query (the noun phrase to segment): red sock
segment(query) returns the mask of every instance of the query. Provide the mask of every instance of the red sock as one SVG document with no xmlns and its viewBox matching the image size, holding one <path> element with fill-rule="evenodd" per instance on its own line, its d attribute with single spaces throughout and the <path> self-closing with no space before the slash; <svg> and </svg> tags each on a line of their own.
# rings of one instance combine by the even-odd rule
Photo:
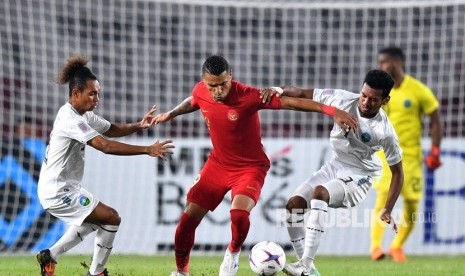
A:
<svg viewBox="0 0 465 276">
<path fill-rule="evenodd" d="M 228 247 L 231 252 L 236 252 L 240 251 L 243 244 L 247 236 L 250 227 L 249 212 L 245 210 L 235 209 L 230 210 L 232 238 L 231 242 Z"/>
<path fill-rule="evenodd" d="M 194 244 L 195 236 L 195 231 L 200 222 L 191 218 L 185 213 L 183 213 L 178 224 L 175 235 L 175 256 L 176 260 L 177 270 L 183 272 L 188 272 L 189 268 L 189 262 L 190 252 Z"/>
</svg>

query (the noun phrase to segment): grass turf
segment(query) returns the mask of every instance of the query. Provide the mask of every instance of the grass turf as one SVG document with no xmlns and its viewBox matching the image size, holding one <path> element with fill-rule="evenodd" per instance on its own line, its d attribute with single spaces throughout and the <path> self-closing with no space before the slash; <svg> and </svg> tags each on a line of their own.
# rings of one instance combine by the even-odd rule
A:
<svg viewBox="0 0 465 276">
<path fill-rule="evenodd" d="M 465 275 L 465 256 L 409 256 L 409 262 L 399 264 L 387 259 L 377 262 L 371 261 L 368 256 L 358 257 L 341 257 L 321 256 L 314 262 L 323 276 L 375 275 L 379 276 L 386 275 L 400 275 L 404 276 L 413 275 L 429 276 L 438 275 Z M 107 266 L 111 276 L 167 276 L 174 268 L 174 257 L 169 256 L 112 255 Z M 34 256 L 0 256 L 0 276 L 21 276 L 40 275 L 39 268 Z M 81 261 L 90 264 L 90 255 L 69 255 L 65 254 L 61 258 L 56 270 L 56 276 L 63 276 L 86 275 L 87 269 L 81 265 Z M 211 276 L 218 275 L 218 269 L 223 256 L 192 256 L 190 276 Z M 237 276 L 252 276 L 253 274 L 249 268 L 247 257 L 243 253 Z"/>
</svg>

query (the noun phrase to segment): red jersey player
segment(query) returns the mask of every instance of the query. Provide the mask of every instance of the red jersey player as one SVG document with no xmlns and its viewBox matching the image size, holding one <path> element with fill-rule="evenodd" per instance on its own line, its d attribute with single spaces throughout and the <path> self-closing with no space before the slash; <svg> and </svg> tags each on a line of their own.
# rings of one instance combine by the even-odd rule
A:
<svg viewBox="0 0 465 276">
<path fill-rule="evenodd" d="M 231 190 L 232 201 L 230 212 L 232 239 L 227 248 L 224 259 L 220 267 L 219 276 L 235 275 L 238 269 L 239 253 L 248 233 L 250 225 L 249 214 L 258 200 L 270 163 L 264 151 L 261 143 L 260 124 L 258 113 L 259 109 L 288 109 L 322 113 L 332 116 L 335 122 L 348 131 L 349 127 L 357 129 L 357 121 L 352 115 L 332 107 L 308 99 L 284 97 L 273 97 L 269 103 L 264 103 L 260 96 L 259 89 L 232 80 L 232 74 L 228 63 L 223 57 L 215 55 L 207 58 L 202 68 L 202 81 L 196 84 L 190 96 L 169 112 L 159 114 L 155 116 L 154 122 L 158 124 L 168 121 L 179 115 L 189 113 L 200 109 L 208 127 L 213 147 L 208 159 L 187 195 L 187 204 L 178 224 L 175 236 L 175 252 L 177 271 L 172 273 L 172 276 L 189 275 L 189 260 L 190 252 L 194 244 L 195 230 L 208 211 L 213 211 L 221 202 L 227 192 Z"/>
</svg>

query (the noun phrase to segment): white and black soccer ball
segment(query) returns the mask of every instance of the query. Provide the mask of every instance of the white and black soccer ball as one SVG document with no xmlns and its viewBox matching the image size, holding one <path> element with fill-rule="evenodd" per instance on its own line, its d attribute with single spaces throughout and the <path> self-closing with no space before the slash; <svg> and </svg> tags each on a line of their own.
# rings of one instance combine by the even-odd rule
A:
<svg viewBox="0 0 465 276">
<path fill-rule="evenodd" d="M 251 269 L 256 275 L 265 276 L 270 276 L 275 275 L 282 271 L 284 267 L 286 262 L 286 258 L 285 253 L 281 246 L 271 241 L 263 241 L 258 243 L 251 249 L 249 257 L 249 262 Z"/>
</svg>

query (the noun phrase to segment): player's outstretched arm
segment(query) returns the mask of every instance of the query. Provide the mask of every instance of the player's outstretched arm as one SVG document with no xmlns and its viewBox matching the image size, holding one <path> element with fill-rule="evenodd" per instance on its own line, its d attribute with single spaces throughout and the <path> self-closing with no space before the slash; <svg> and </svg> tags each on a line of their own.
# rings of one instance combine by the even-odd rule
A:
<svg viewBox="0 0 465 276">
<path fill-rule="evenodd" d="M 285 96 L 297 98 L 305 98 L 312 99 L 313 97 L 313 93 L 314 89 L 312 88 L 308 89 L 304 89 L 296 87 L 290 86 L 285 86 L 283 87 L 274 87 L 262 88 L 260 91 L 260 98 L 262 99 L 263 103 L 270 103 L 272 97 L 276 95 L 277 97 Z"/>
<path fill-rule="evenodd" d="M 311 100 L 312 99 L 285 97 L 285 96 L 280 98 L 281 104 L 282 109 L 294 110 L 310 112 L 317 112 L 325 114 L 331 116 L 336 124 L 337 124 L 343 129 L 347 132 L 351 129 L 355 130 L 358 128 L 358 124 L 357 120 L 355 116 L 342 110 L 340 110 L 332 106 L 330 106 Z"/>
<path fill-rule="evenodd" d="M 177 106 L 170 111 L 165 113 L 161 113 L 157 115 L 153 118 L 153 123 L 156 124 L 163 123 L 171 120 L 180 115 L 190 113 L 195 111 L 199 109 L 199 107 L 193 106 L 191 105 L 192 95 L 184 100 Z"/>
<path fill-rule="evenodd" d="M 403 169 L 402 165 L 402 161 L 394 165 L 390 166 L 392 175 L 391 182 L 388 195 L 384 209 L 380 216 L 380 219 L 385 222 L 392 225 L 395 232 L 397 232 L 397 226 L 394 221 L 391 215 L 392 210 L 397 200 L 402 188 L 404 179 Z"/>
<path fill-rule="evenodd" d="M 149 155 L 153 157 L 158 157 L 165 160 L 167 154 L 172 154 L 173 152 L 174 145 L 172 144 L 172 140 L 167 140 L 160 142 L 157 140 L 153 145 L 147 146 L 132 145 L 120 142 L 107 139 L 100 135 L 88 141 L 88 144 L 98 150 L 106 154 L 119 155 L 141 155 L 145 154 Z"/>
<path fill-rule="evenodd" d="M 110 137 L 121 137 L 129 135 L 140 130 L 155 126 L 154 125 L 154 112 L 157 110 L 156 105 L 153 105 L 151 109 L 146 113 L 140 122 L 127 124 L 111 124 L 111 125 L 108 131 L 104 133 L 105 136 Z"/>
</svg>

